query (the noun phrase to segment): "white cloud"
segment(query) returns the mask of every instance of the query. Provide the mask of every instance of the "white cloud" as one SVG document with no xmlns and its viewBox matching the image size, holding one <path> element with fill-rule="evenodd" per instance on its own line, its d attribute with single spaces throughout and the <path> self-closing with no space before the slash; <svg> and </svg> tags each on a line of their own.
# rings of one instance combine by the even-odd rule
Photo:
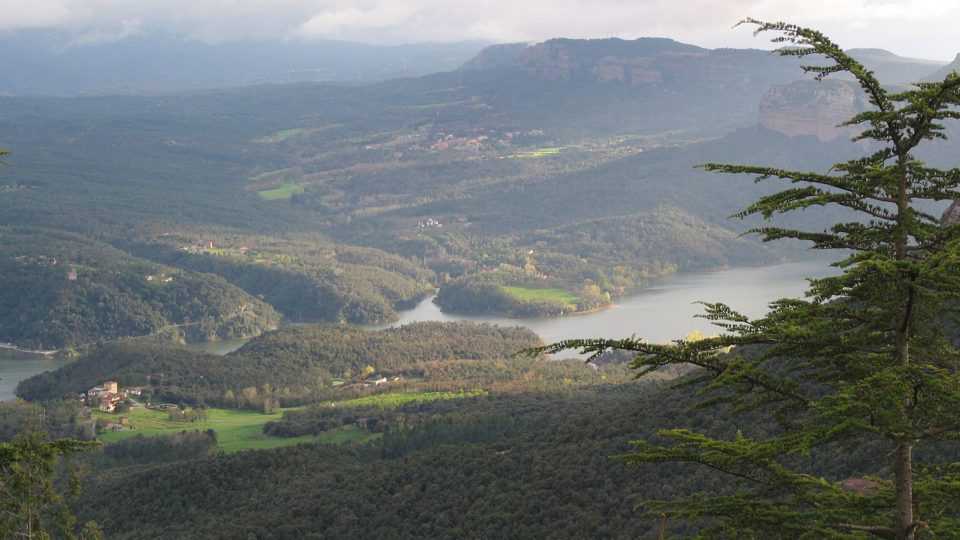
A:
<svg viewBox="0 0 960 540">
<path fill-rule="evenodd" d="M 1 0 L 0 5 L 0 29 L 34 28 L 55 27 L 64 25 L 69 22 L 71 10 L 68 0 L 45 0 L 38 2 L 26 2 L 14 0 Z"/>
<path fill-rule="evenodd" d="M 900 54 L 951 59 L 960 46 L 955 40 L 954 22 L 960 21 L 960 3 L 956 0 L 789 0 L 307 0 L 0 0 L 0 29 L 58 27 L 79 35 L 105 39 L 132 31 L 163 31 L 212 42 L 240 39 L 342 39 L 376 43 L 393 43 L 479 39 L 494 41 L 535 41 L 555 37 L 616 37 L 665 36 L 704 46 L 767 47 L 766 41 L 752 37 L 748 29 L 729 29 L 739 19 L 748 16 L 769 20 L 784 20 L 821 29 L 845 47 L 884 47 Z"/>
<path fill-rule="evenodd" d="M 323 9 L 297 28 L 299 33 L 308 37 L 322 37 L 353 33 L 359 30 L 365 31 L 400 28 L 407 26 L 411 18 L 419 12 L 421 8 L 414 6 L 409 2 L 384 0 L 369 6 L 358 6 L 354 3 L 347 6 L 339 6 L 328 9 Z"/>
<path fill-rule="evenodd" d="M 74 35 L 69 44 L 72 47 L 96 43 L 105 43 L 118 41 L 130 36 L 140 33 L 142 24 L 139 18 L 121 20 L 118 25 L 105 28 L 101 27 L 95 28 L 85 29 Z"/>
</svg>

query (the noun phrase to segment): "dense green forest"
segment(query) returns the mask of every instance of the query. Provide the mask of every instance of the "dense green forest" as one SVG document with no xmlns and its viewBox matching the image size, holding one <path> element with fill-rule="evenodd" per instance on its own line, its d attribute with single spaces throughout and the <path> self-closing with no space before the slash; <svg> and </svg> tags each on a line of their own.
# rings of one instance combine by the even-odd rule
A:
<svg viewBox="0 0 960 540">
<path fill-rule="evenodd" d="M 663 383 L 628 382 L 625 365 L 611 358 L 601 363 L 620 368 L 625 377 L 551 386 L 550 376 L 521 377 L 522 384 L 470 398 L 403 403 L 396 406 L 355 406 L 339 410 L 318 406 L 286 413 L 281 421 L 266 424 L 266 435 L 294 436 L 358 423 L 381 437 L 363 445 L 308 445 L 224 455 L 215 450 L 216 434 L 192 431 L 157 437 L 134 437 L 80 458 L 87 464 L 82 496 L 71 504 L 81 520 L 96 519 L 111 538 L 253 535 L 266 538 L 307 537 L 441 537 L 461 534 L 625 538 L 655 538 L 658 518 L 638 513 L 646 499 L 676 497 L 698 492 L 723 493 L 737 487 L 721 475 L 699 467 L 676 464 L 629 466 L 611 457 L 630 451 L 629 441 L 639 436 L 655 440 L 657 430 L 683 425 L 717 436 L 737 430 L 749 438 L 780 431 L 780 425 L 757 414 L 735 415 L 697 408 L 699 388 L 686 383 L 684 392 L 663 388 Z M 837 481 L 877 473 L 866 466 L 889 449 L 884 446 L 856 444 L 824 449 L 802 459 L 826 478 Z M 15 418 L 37 417 L 39 405 L 0 406 L 4 427 Z M 954 458 L 957 450 L 947 443 L 920 456 L 922 464 Z M 666 530 L 673 536 L 691 534 L 700 525 L 672 517 Z M 70 425 L 70 405 L 62 404 L 59 423 Z M 160 497 L 166 502 L 158 508 L 150 503 Z M 570 375 L 557 373 L 557 383 Z"/>
<path fill-rule="evenodd" d="M 0 341 L 38 349 L 72 348 L 132 336 L 155 334 L 196 341 L 252 336 L 277 327 L 280 317 L 272 307 L 214 275 L 178 269 L 130 256 L 107 245 L 68 233 L 41 229 L 1 227 L 0 232 Z"/>
<path fill-rule="evenodd" d="M 96 515 L 111 537 L 153 537 L 172 534 L 219 535 L 255 534 L 266 537 L 371 537 L 378 534 L 395 538 L 473 534 L 496 536 L 559 534 L 577 536 L 636 536 L 647 527 L 634 515 L 630 486 L 638 479 L 625 467 L 609 461 L 611 446 L 626 445 L 625 432 L 618 441 L 572 442 L 583 423 L 569 416 L 580 417 L 585 410 L 597 411 L 612 398 L 561 396 L 499 400 L 492 406 L 484 404 L 474 420 L 465 417 L 448 424 L 440 417 L 432 424 L 423 422 L 402 432 L 384 434 L 384 447 L 297 447 L 282 451 L 246 453 L 225 457 L 196 459 L 149 467 L 120 467 L 98 472 L 99 481 L 89 477 L 78 513 L 84 520 Z M 147 515 L 124 512 L 121 501 L 109 502 L 107 486 L 116 484 L 120 492 L 114 492 L 133 506 L 165 492 L 169 505 Z M 547 437 L 544 415 L 553 418 L 560 437 Z M 247 469 L 259 468 L 255 488 Z M 571 438 L 566 444 L 557 444 L 562 437 Z M 623 495 L 629 498 L 607 506 Z M 601 514 L 596 511 L 600 505 L 608 507 Z M 168 524 L 175 514 L 177 525 Z M 584 520 L 593 513 L 599 518 Z"/>
<path fill-rule="evenodd" d="M 612 299 L 632 292 L 652 279 L 683 271 L 714 269 L 738 264 L 745 265 L 768 263 L 777 260 L 774 253 L 677 208 L 662 208 L 644 213 L 587 220 L 546 230 L 536 230 L 516 235 L 509 244 L 482 251 L 476 264 L 461 266 L 462 275 L 442 285 L 436 300 L 445 311 L 461 313 L 501 313 L 516 317 L 530 317 L 587 311 L 609 305 Z M 566 300 L 534 295 L 537 290 L 564 289 L 576 298 Z M 508 292 L 504 285 L 529 289 L 529 298 Z"/>
<path fill-rule="evenodd" d="M 233 353 L 223 356 L 204 353 L 173 344 L 147 340 L 127 340 L 102 347 L 57 370 L 22 381 L 17 388 L 18 395 L 31 401 L 71 397 L 106 380 L 116 380 L 122 387 L 146 386 L 147 398 L 157 401 L 260 409 L 266 399 L 287 407 L 336 397 L 361 395 L 373 391 L 359 384 L 374 374 L 403 378 L 399 384 L 387 385 L 390 390 L 450 389 L 500 386 L 547 374 L 555 385 L 566 376 L 597 382 L 604 375 L 579 364 L 555 363 L 536 358 L 510 358 L 517 351 L 542 343 L 530 330 L 469 323 L 416 323 L 397 328 L 373 332 L 353 327 L 333 325 L 302 325 L 260 335 Z"/>
<path fill-rule="evenodd" d="M 433 291 L 432 272 L 402 257 L 374 249 L 334 243 L 316 235 L 287 238 L 240 235 L 212 234 L 205 236 L 168 233 L 126 245 L 131 252 L 143 257 L 181 268 L 218 275 L 249 293 L 268 302 L 289 320 L 364 323 L 388 322 L 397 319 L 396 309 L 410 308 L 415 302 Z"/>
<path fill-rule="evenodd" d="M 740 430 L 748 437 L 778 430 L 755 415 L 735 416 L 690 408 L 697 402 L 696 392 L 660 391 L 656 385 L 630 383 L 561 392 L 532 392 L 425 403 L 386 412 L 406 418 L 406 422 L 388 427 L 379 441 L 365 446 L 300 446 L 278 450 L 211 456 L 200 450 L 194 458 L 165 464 L 131 466 L 135 462 L 121 461 L 86 477 L 85 496 L 74 505 L 81 518 L 98 520 L 112 538 L 149 538 L 173 535 L 285 537 L 417 538 L 468 535 L 503 537 L 656 538 L 657 516 L 643 516 L 635 507 L 647 499 L 675 497 L 698 492 L 723 493 L 737 485 L 704 468 L 674 464 L 630 466 L 611 458 L 629 451 L 631 438 L 654 437 L 657 430 L 684 424 L 715 435 Z M 853 445 L 829 449 L 807 458 L 826 478 L 837 481 L 876 472 L 863 467 L 886 448 Z M 671 537 L 695 532 L 697 524 L 673 518 L 666 529 Z M 168 503 L 149 512 L 132 510 L 160 497 Z M 957 453 L 949 444 L 926 460 L 940 460 Z"/>
</svg>

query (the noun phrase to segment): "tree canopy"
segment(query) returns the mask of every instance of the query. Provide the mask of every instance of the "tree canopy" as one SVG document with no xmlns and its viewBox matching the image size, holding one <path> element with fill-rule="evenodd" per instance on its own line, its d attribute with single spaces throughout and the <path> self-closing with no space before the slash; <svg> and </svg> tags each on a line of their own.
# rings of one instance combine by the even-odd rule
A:
<svg viewBox="0 0 960 540">
<path fill-rule="evenodd" d="M 726 331 L 718 337 L 656 346 L 639 340 L 570 340 L 545 347 L 550 352 L 576 347 L 596 356 L 610 349 L 633 350 L 639 377 L 672 364 L 700 368 L 692 381 L 702 383 L 702 406 L 727 406 L 734 412 L 759 411 L 778 419 L 780 432 L 754 436 L 747 427 L 720 439 L 682 428 L 661 431 L 658 441 L 635 441 L 636 451 L 622 458 L 634 463 L 693 462 L 723 471 L 745 482 L 736 491 L 648 503 L 651 514 L 714 519 L 706 534 L 734 533 L 736 537 L 843 538 L 869 535 L 900 540 L 960 534 L 960 515 L 957 511 L 959 464 L 914 456 L 914 450 L 960 438 L 960 355 L 951 337 L 960 308 L 960 238 L 957 224 L 945 223 L 924 209 L 929 202 L 960 199 L 960 169 L 943 170 L 927 167 L 914 156 L 918 148 L 944 136 L 944 121 L 960 118 L 960 77 L 955 73 L 936 83 L 919 83 L 903 91 L 891 92 L 868 70 L 820 32 L 790 24 L 745 19 L 741 24 L 756 25 L 756 33 L 773 32 L 781 55 L 812 61 L 801 68 L 819 80 L 839 72 L 855 78 L 872 108 L 843 123 L 863 130 L 854 140 L 864 142 L 868 154 L 834 165 L 827 173 L 713 163 L 701 165 L 705 170 L 784 180 L 791 186 L 762 198 L 737 215 L 772 218 L 780 214 L 817 207 L 838 206 L 848 211 L 849 219 L 814 232 L 767 225 L 753 230 L 765 240 L 794 239 L 812 242 L 814 248 L 844 250 L 839 275 L 811 280 L 806 298 L 772 301 L 769 314 L 754 320 L 721 303 L 705 303 L 704 317 Z M 810 455 L 873 444 L 885 448 L 870 477 L 828 478 L 811 465 Z"/>
<path fill-rule="evenodd" d="M 63 457 L 87 450 L 94 444 L 70 439 L 51 440 L 45 436 L 28 429 L 8 443 L 0 443 L 0 537 L 7 538 L 46 539 L 51 537 L 48 529 L 55 530 L 62 537 L 73 539 L 78 537 L 74 534 L 76 520 L 66 506 L 65 497 L 79 494 L 79 484 L 73 475 L 64 482 L 59 478 L 57 467 Z M 100 538 L 99 528 L 95 523 L 87 522 L 79 536 L 83 539 Z"/>
</svg>

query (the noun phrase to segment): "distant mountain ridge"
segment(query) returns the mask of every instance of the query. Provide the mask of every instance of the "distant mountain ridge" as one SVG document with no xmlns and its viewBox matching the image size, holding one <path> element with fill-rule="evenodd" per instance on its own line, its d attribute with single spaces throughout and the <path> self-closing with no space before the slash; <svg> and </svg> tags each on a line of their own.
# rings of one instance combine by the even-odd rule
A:
<svg viewBox="0 0 960 540">
<path fill-rule="evenodd" d="M 765 51 L 749 49 L 723 49 L 711 50 L 665 38 L 644 37 L 632 41 L 617 38 L 587 39 L 556 38 L 532 45 L 515 44 L 491 46 L 483 50 L 463 67 L 470 70 L 498 68 L 524 72 L 529 75 L 559 80 L 581 80 L 599 82 L 618 81 L 632 85 L 685 83 L 685 79 L 733 79 L 747 77 L 743 84 L 750 84 L 752 76 L 760 74 L 773 79 L 796 77 L 795 68 L 788 63 L 772 61 Z M 727 78 L 723 76 L 727 68 L 734 68 Z"/>
<path fill-rule="evenodd" d="M 714 63 L 741 57 L 777 56 L 758 49 L 708 49 L 683 43 L 667 38 L 643 37 L 633 40 L 625 40 L 617 38 L 593 39 L 554 38 L 537 44 L 518 43 L 495 45 L 485 48 L 462 67 L 468 70 L 502 68 L 523 69 L 529 74 L 561 79 L 595 76 L 599 82 L 615 80 L 639 84 L 664 82 L 663 74 L 670 71 L 668 64 L 697 66 L 708 72 L 717 72 L 720 66 L 710 67 Z M 903 57 L 882 49 L 851 49 L 847 51 L 886 83 L 910 83 L 925 79 L 948 64 L 944 61 Z M 793 78 L 801 78 L 797 71 L 793 71 Z M 781 58 L 777 63 L 784 64 Z"/>
<path fill-rule="evenodd" d="M 875 73 L 878 79 L 886 84 L 907 84 L 925 80 L 934 72 L 945 66 L 946 62 L 935 60 L 901 57 L 889 51 L 875 48 L 865 49 L 848 49 L 849 54 Z"/>
<path fill-rule="evenodd" d="M 707 49 L 666 38 L 646 37 L 633 40 L 556 38 L 535 44 L 518 43 L 494 45 L 473 41 L 382 46 L 329 40 L 311 42 L 247 41 L 213 45 L 169 35 L 135 35 L 112 41 L 84 43 L 69 35 L 49 30 L 0 31 L 0 95 L 71 95 L 95 93 L 163 92 L 206 88 L 309 81 L 376 81 L 457 70 L 466 71 L 506 68 L 557 79 L 590 79 L 600 82 L 620 81 L 634 85 L 675 83 L 691 76 L 703 81 L 729 84 L 738 77 L 753 79 L 773 66 L 788 70 L 790 65 L 761 50 Z M 886 82 L 905 83 L 923 80 L 946 64 L 939 61 L 901 57 L 881 49 L 851 49 L 850 53 Z M 747 57 L 756 65 L 743 64 Z"/>
<path fill-rule="evenodd" d="M 808 57 L 799 61 L 756 49 L 707 49 L 664 38 L 615 39 L 575 39 L 557 38 L 533 45 L 513 44 L 487 47 L 464 65 L 461 71 L 474 74 L 474 78 L 500 78 L 505 81 L 522 76 L 554 86 L 556 95 L 580 85 L 580 92 L 604 103 L 602 108 L 585 97 L 574 107 L 583 112 L 594 111 L 580 122 L 602 124 L 602 129 L 611 129 L 612 125 L 655 125 L 662 130 L 675 129 L 715 136 L 757 121 L 761 126 L 790 136 L 813 135 L 823 141 L 855 134 L 854 128 L 839 129 L 836 125 L 867 107 L 857 90 L 839 75 L 817 85 L 797 68 L 799 63 L 817 61 Z M 944 76 L 948 70 L 960 67 L 960 59 L 947 67 L 943 61 L 902 57 L 883 49 L 851 49 L 850 53 L 886 84 L 900 86 Z M 611 109 L 617 111 L 612 119 L 607 117 Z M 532 103 L 527 110 L 534 110 L 540 105 Z"/>
<path fill-rule="evenodd" d="M 57 95 L 64 96 L 94 93 L 165 92 L 189 89 L 310 81 L 372 81 L 415 76 L 456 69 L 488 43 L 473 41 L 450 43 L 423 43 L 393 46 L 382 46 L 330 40 L 312 42 L 250 41 L 212 45 L 175 36 L 132 36 L 109 42 L 78 44 L 69 36 L 52 31 L 24 30 L 0 33 L 0 95 Z"/>
</svg>

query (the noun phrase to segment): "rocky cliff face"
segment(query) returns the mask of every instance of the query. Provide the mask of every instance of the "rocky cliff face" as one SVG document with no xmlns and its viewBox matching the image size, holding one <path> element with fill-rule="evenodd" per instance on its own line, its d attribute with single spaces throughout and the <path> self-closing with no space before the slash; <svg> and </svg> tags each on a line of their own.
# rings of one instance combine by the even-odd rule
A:
<svg viewBox="0 0 960 540">
<path fill-rule="evenodd" d="M 766 93 L 760 102 L 758 123 L 763 127 L 789 136 L 806 135 L 813 135 L 823 142 L 840 137 L 852 137 L 861 131 L 855 126 L 839 127 L 839 124 L 866 109 L 867 105 L 855 83 L 841 80 L 829 80 L 819 81 L 806 80 L 780 85 L 774 85 Z"/>
<path fill-rule="evenodd" d="M 488 47 L 465 65 L 464 69 L 506 68 L 522 71 L 529 75 L 560 81 L 587 81 L 597 83 L 616 83 L 632 86 L 668 86 L 672 88 L 695 86 L 704 89 L 742 88 L 762 92 L 770 84 L 789 81 L 797 76 L 796 66 L 759 50 L 706 49 L 662 38 L 641 38 L 634 40 L 608 39 L 581 40 L 569 39 L 553 39 L 526 47 L 515 45 Z"/>
<path fill-rule="evenodd" d="M 555 39 L 529 46 L 510 45 L 487 48 L 462 68 L 463 80 L 491 90 L 481 99 L 491 107 L 514 108 L 529 122 L 544 126 L 575 115 L 577 132 L 660 133 L 672 132 L 713 136 L 756 123 L 757 105 L 765 96 L 761 124 L 789 135 L 812 134 L 824 140 L 843 134 L 833 127 L 853 114 L 857 106 L 855 89 L 833 81 L 807 87 L 789 84 L 802 76 L 796 59 L 784 58 L 760 50 L 708 49 L 659 38 L 643 38 L 635 40 L 607 39 L 584 40 Z"/>
<path fill-rule="evenodd" d="M 689 58 L 705 56 L 709 53 L 675 53 L 663 54 L 652 57 L 635 57 L 611 55 L 595 59 L 577 58 L 562 48 L 540 45 L 526 51 L 511 64 L 526 70 L 529 74 L 558 79 L 568 80 L 586 78 L 600 83 L 613 81 L 635 85 L 663 83 L 666 64 L 672 61 L 682 60 L 681 56 Z"/>
</svg>

